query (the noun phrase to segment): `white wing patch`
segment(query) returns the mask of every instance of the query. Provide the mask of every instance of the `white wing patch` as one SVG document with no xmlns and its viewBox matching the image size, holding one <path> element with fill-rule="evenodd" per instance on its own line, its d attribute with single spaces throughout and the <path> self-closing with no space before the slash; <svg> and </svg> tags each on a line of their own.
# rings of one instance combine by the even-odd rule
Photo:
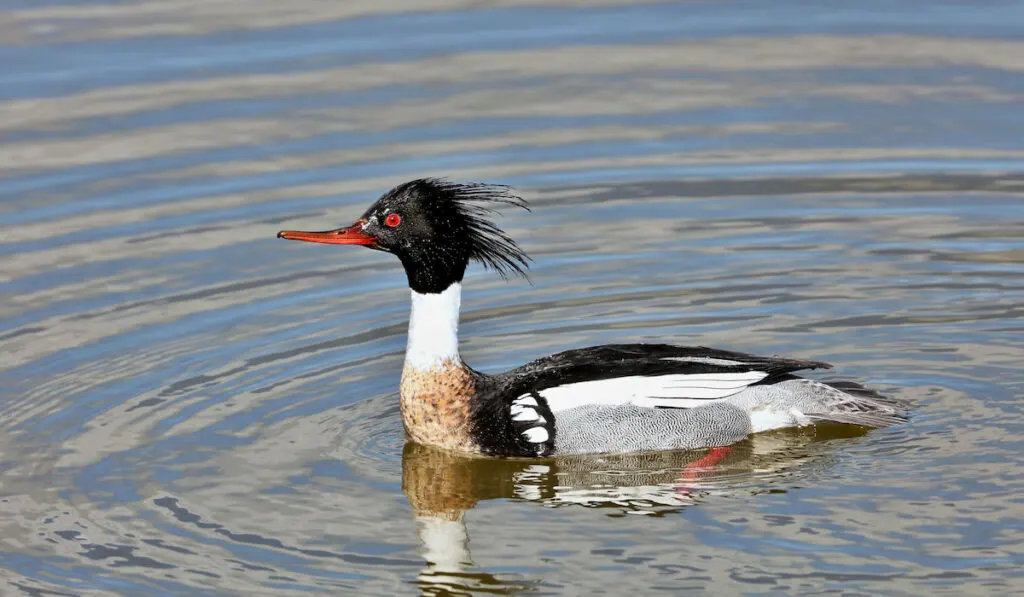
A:
<svg viewBox="0 0 1024 597">
<path fill-rule="evenodd" d="M 737 393 L 750 385 L 767 377 L 767 372 L 751 371 L 734 373 L 676 374 L 657 376 L 632 376 L 583 382 L 548 388 L 539 393 L 547 400 L 550 409 L 554 413 L 585 405 L 620 405 L 629 403 L 646 407 L 658 407 L 689 408 L 705 404 L 710 400 L 722 399 Z"/>
<path fill-rule="evenodd" d="M 694 363 L 727 366 L 743 365 L 744 363 L 732 360 L 709 357 L 688 356 L 686 357 L 665 357 L 660 360 L 683 362 L 690 362 Z"/>
</svg>

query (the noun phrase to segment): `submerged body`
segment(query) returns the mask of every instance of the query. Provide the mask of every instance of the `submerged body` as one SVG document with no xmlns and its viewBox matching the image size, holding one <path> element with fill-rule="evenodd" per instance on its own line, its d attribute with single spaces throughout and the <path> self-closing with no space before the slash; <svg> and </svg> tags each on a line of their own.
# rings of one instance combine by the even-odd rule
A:
<svg viewBox="0 0 1024 597">
<path fill-rule="evenodd" d="M 723 446 L 740 441 L 752 433 L 828 421 L 869 426 L 891 425 L 906 419 L 898 403 L 851 382 L 831 384 L 795 377 L 795 371 L 831 367 L 819 362 L 758 356 L 706 348 L 653 344 L 607 345 L 571 350 L 546 357 L 497 376 L 477 372 L 464 363 L 458 351 L 458 323 L 463 275 L 469 260 L 478 260 L 503 274 L 524 271 L 528 259 L 511 239 L 486 218 L 493 204 L 526 205 L 504 187 L 456 184 L 426 178 L 401 185 L 383 196 L 351 227 L 323 232 L 283 231 L 278 237 L 331 244 L 356 244 L 395 253 L 404 265 L 412 293 L 408 343 L 400 387 L 402 417 L 408 436 L 414 441 L 453 450 L 497 456 L 533 457 L 560 454 L 610 453 Z"/>
</svg>

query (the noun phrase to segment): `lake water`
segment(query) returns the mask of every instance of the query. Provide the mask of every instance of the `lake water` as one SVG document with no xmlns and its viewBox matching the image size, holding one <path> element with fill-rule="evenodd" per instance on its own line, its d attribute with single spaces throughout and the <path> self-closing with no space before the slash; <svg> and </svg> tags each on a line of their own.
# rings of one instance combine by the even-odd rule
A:
<svg viewBox="0 0 1024 597">
<path fill-rule="evenodd" d="M 88 2 L 8 0 L 0 5 L 0 592 L 4 595 L 654 595 L 1024 595 L 1024 38 L 1024 2 L 698 2 L 664 3 L 428 0 L 421 2 Z M 729 450 L 530 462 L 468 459 L 404 443 L 397 399 L 409 295 L 397 259 L 371 251 L 280 242 L 276 230 L 346 225 L 392 185 L 424 174 L 513 184 L 532 202 L 533 212 L 507 213 L 500 222 L 535 259 L 531 281 L 504 282 L 474 266 L 466 277 L 462 355 L 479 370 L 499 371 L 560 349 L 608 342 L 665 341 L 829 361 L 835 377 L 867 383 L 913 406 L 908 424 L 875 432 L 839 426 L 760 435 Z"/>
</svg>

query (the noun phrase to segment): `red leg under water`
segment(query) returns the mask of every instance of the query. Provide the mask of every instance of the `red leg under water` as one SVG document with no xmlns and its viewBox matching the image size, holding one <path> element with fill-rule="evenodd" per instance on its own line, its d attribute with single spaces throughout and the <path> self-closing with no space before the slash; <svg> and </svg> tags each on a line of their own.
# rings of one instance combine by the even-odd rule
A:
<svg viewBox="0 0 1024 597">
<path fill-rule="evenodd" d="M 702 470 L 712 467 L 720 462 L 732 450 L 732 446 L 719 447 L 711 448 L 707 454 L 696 460 L 688 464 L 685 468 L 683 474 L 690 472 L 705 472 Z"/>
<path fill-rule="evenodd" d="M 732 450 L 731 446 L 717 447 L 711 448 L 708 453 L 696 460 L 686 465 L 679 478 L 680 483 L 684 483 L 688 481 L 694 481 L 701 476 L 713 472 L 712 468 L 725 458 Z M 684 485 L 680 485 L 675 488 L 678 493 L 689 494 L 691 487 Z"/>
</svg>

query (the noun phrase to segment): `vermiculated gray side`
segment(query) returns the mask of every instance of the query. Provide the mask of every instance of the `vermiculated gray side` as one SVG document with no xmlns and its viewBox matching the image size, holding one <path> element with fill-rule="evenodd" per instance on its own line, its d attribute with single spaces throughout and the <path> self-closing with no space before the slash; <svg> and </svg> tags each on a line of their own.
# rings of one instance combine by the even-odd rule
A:
<svg viewBox="0 0 1024 597">
<path fill-rule="evenodd" d="M 693 449 L 728 445 L 742 440 L 752 432 L 751 412 L 758 411 L 779 413 L 779 417 L 774 423 L 780 427 L 804 425 L 823 420 L 877 427 L 896 424 L 905 420 L 906 414 L 898 403 L 851 382 L 843 382 L 837 387 L 813 380 L 791 379 L 772 384 L 752 386 L 732 396 L 690 409 L 651 408 L 632 405 L 586 405 L 560 412 L 556 418 L 555 454 L 616 453 L 676 449 Z"/>
<path fill-rule="evenodd" d="M 749 415 L 740 407 L 724 402 L 714 402 L 707 405 L 689 409 L 662 409 L 641 407 L 630 404 L 618 406 L 587 405 L 571 409 L 558 414 L 556 421 L 555 451 L 559 454 L 576 454 L 645 451 L 676 449 L 691 449 L 732 444 L 745 438 L 751 431 Z"/>
</svg>

